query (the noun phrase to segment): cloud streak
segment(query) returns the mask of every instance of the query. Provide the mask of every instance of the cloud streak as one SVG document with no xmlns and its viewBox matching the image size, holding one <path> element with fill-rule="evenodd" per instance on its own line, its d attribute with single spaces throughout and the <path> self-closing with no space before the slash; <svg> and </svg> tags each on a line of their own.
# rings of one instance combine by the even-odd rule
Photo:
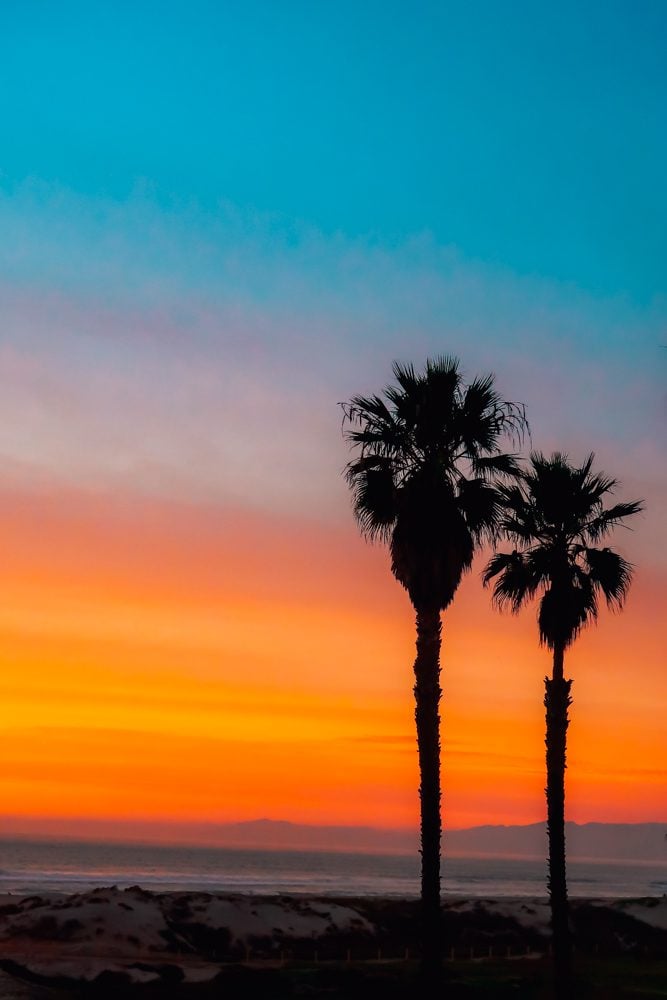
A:
<svg viewBox="0 0 667 1000">
<path fill-rule="evenodd" d="M 572 288 L 466 260 L 422 235 L 395 247 L 322 235 L 279 219 L 242 214 L 224 205 L 213 218 L 191 207 L 159 208 L 139 193 L 124 203 L 84 198 L 62 191 L 30 186 L 0 200 L 3 325 L 0 369 L 7 391 L 0 407 L 0 450 L 6 459 L 28 463 L 71 481 L 92 481 L 124 489 L 283 509 L 317 509 L 323 517 L 340 516 L 345 496 L 337 475 L 346 458 L 335 404 L 356 391 L 376 390 L 388 376 L 391 358 L 415 359 L 448 350 L 461 355 L 469 371 L 495 370 L 503 393 L 527 402 L 537 447 L 563 447 L 578 455 L 594 447 L 610 470 L 657 491 L 667 488 L 658 470 L 666 455 L 664 434 L 667 351 L 661 351 L 667 311 L 660 302 L 641 309 L 621 299 L 598 299 Z"/>
</svg>

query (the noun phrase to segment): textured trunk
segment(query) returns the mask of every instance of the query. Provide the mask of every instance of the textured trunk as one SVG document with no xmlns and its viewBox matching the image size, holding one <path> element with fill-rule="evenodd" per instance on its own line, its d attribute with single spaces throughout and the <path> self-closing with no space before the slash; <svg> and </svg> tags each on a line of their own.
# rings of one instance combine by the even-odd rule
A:
<svg viewBox="0 0 667 1000">
<path fill-rule="evenodd" d="M 558 647 L 554 651 L 553 679 L 545 679 L 546 738 L 547 800 L 549 859 L 548 891 L 550 896 L 555 986 L 556 1000 L 569 1000 L 573 995 L 572 962 L 572 945 L 569 924 L 566 872 L 564 804 L 565 800 L 566 738 L 568 723 L 568 708 L 571 702 L 570 693 L 571 681 L 563 678 L 563 649 Z"/>
<path fill-rule="evenodd" d="M 417 609 L 416 620 L 417 630 L 414 691 L 416 704 L 415 712 L 420 774 L 421 830 L 421 889 L 422 977 L 426 984 L 436 984 L 441 970 L 440 852 L 441 830 L 440 799 L 440 759 L 439 704 L 441 693 L 439 680 L 440 672 L 439 658 L 441 641 L 441 625 L 439 609 Z"/>
</svg>

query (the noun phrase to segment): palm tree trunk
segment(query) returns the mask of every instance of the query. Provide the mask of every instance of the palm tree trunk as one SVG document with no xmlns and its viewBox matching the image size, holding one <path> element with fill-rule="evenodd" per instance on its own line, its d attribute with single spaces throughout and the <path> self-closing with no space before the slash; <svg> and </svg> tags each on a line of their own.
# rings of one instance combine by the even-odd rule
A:
<svg viewBox="0 0 667 1000">
<path fill-rule="evenodd" d="M 572 944 L 569 923 L 566 870 L 565 831 L 565 794 L 566 738 L 568 723 L 568 708 L 571 702 L 570 694 L 571 680 L 565 680 L 563 674 L 564 649 L 560 646 L 554 649 L 554 666 L 552 679 L 545 678 L 546 739 L 547 801 L 549 857 L 548 864 L 549 869 L 548 886 L 550 899 L 554 966 L 555 994 L 557 1000 L 569 1000 L 573 995 L 572 964 Z"/>
<path fill-rule="evenodd" d="M 416 704 L 415 713 L 420 773 L 421 831 L 421 862 L 422 976 L 427 981 L 436 982 L 442 967 L 441 948 L 440 867 L 441 817 L 439 704 L 441 693 L 439 680 L 440 672 L 441 621 L 439 609 L 416 608 L 417 652 L 414 668 L 416 682 L 414 690 Z"/>
</svg>

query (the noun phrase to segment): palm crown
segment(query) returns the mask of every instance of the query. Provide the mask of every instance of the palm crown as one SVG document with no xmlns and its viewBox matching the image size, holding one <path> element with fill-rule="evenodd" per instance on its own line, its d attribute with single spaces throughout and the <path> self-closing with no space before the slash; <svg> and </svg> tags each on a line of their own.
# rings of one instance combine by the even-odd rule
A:
<svg viewBox="0 0 667 1000">
<path fill-rule="evenodd" d="M 500 488 L 504 511 L 499 527 L 517 546 L 512 553 L 497 553 L 490 560 L 484 573 L 485 585 L 495 578 L 493 597 L 499 608 L 508 607 L 515 613 L 538 592 L 542 593 L 538 616 L 540 640 L 550 648 L 567 649 L 584 625 L 597 618 L 600 596 L 613 610 L 622 608 L 632 576 L 632 565 L 609 548 L 597 546 L 617 525 L 644 507 L 640 500 L 604 507 L 603 498 L 615 490 L 616 480 L 592 472 L 593 454 L 578 468 L 570 464 L 566 455 L 556 452 L 549 459 L 540 453 L 532 453 L 529 467 L 516 482 Z"/>
<path fill-rule="evenodd" d="M 527 425 L 522 405 L 503 401 L 495 390 L 493 376 L 477 378 L 465 386 L 457 359 L 443 357 L 427 361 L 424 373 L 416 373 L 412 365 L 393 364 L 393 374 L 397 384 L 386 388 L 382 396 L 354 397 L 344 408 L 348 440 L 360 450 L 358 456 L 347 465 L 346 476 L 352 490 L 354 511 L 363 534 L 390 542 L 393 574 L 408 591 L 414 605 L 444 609 L 450 603 L 463 573 L 470 567 L 477 544 L 495 533 L 502 511 L 496 486 L 497 477 L 515 476 L 519 468 L 513 455 L 502 452 L 498 443 L 504 434 L 520 439 Z"/>
</svg>

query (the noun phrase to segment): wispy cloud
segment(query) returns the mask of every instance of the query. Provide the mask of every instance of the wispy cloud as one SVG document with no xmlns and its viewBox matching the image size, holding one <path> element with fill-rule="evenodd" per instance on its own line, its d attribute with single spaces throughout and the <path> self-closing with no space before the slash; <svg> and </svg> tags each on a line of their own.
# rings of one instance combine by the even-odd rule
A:
<svg viewBox="0 0 667 1000">
<path fill-rule="evenodd" d="M 3 270 L 0 369 L 5 389 L 0 404 L 0 451 L 5 459 L 48 470 L 62 478 L 124 489 L 290 510 L 310 510 L 325 518 L 337 517 L 348 507 L 338 472 L 346 460 L 336 403 L 353 392 L 378 388 L 387 377 L 392 357 L 420 360 L 428 353 L 457 352 L 469 370 L 495 370 L 503 392 L 528 404 L 536 447 L 565 447 L 577 457 L 593 448 L 603 464 L 642 493 L 665 494 L 665 403 L 667 306 L 658 302 L 644 310 L 622 299 L 597 299 L 572 287 L 524 277 L 464 258 L 422 235 L 396 246 L 324 236 L 276 218 L 242 214 L 224 205 L 215 216 L 184 205 L 165 210 L 140 193 L 123 203 L 81 197 L 36 185 L 0 199 L 0 261 Z"/>
</svg>

